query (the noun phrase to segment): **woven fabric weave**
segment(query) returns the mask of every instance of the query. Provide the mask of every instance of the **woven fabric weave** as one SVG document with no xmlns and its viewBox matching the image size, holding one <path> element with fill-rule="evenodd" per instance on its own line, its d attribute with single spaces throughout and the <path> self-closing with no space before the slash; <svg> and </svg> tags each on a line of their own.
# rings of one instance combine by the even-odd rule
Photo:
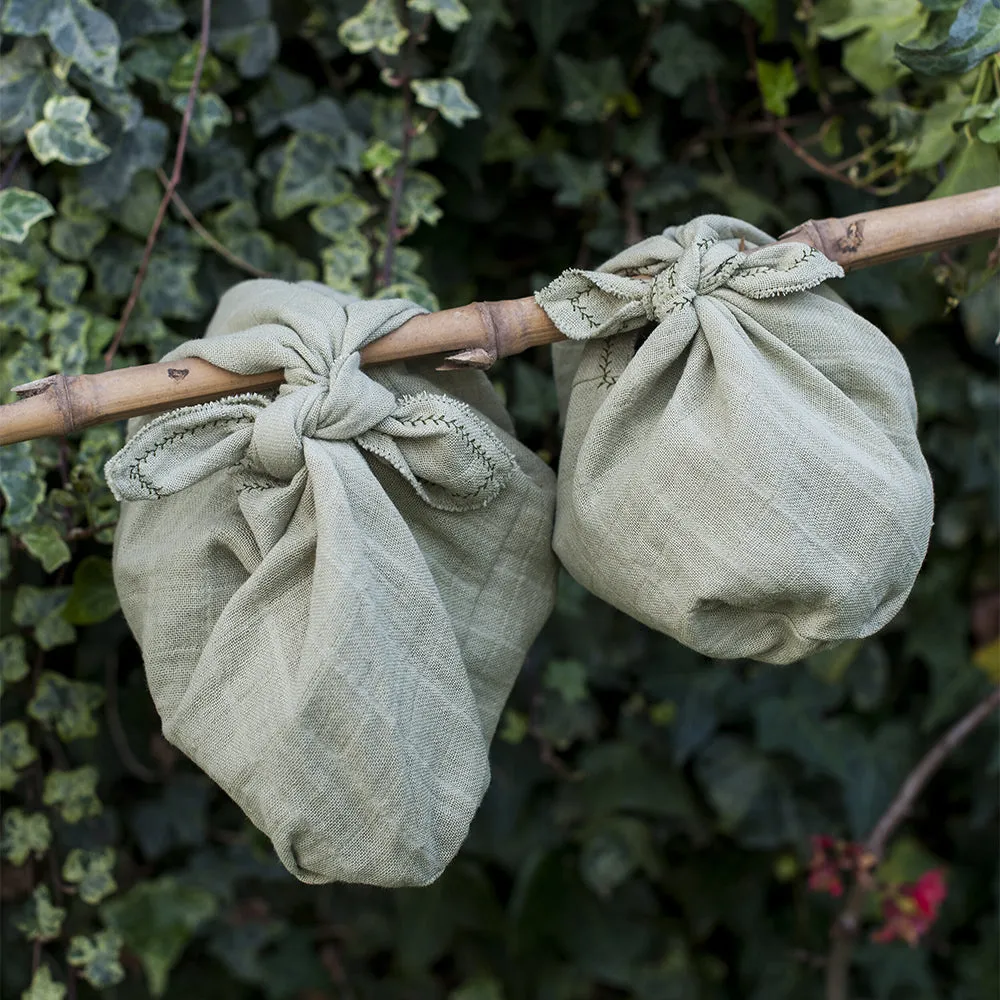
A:
<svg viewBox="0 0 1000 1000">
<path fill-rule="evenodd" d="M 401 363 L 361 371 L 358 350 L 423 310 L 403 300 L 355 301 L 319 285 L 263 280 L 241 284 L 224 295 L 204 339 L 182 345 L 164 360 L 198 357 L 244 374 L 284 368 L 287 381 L 274 397 L 249 394 L 133 421 L 126 447 L 107 464 L 107 479 L 123 503 L 114 548 L 114 574 L 126 618 L 142 648 L 147 678 L 167 739 L 200 765 L 270 838 L 285 866 L 304 882 L 350 881 L 386 886 L 427 884 L 456 854 L 489 781 L 488 747 L 510 688 L 554 601 L 555 561 L 550 548 L 556 479 L 543 462 L 516 441 L 506 412 L 482 373 L 447 373 Z"/>
<path fill-rule="evenodd" d="M 821 285 L 843 270 L 806 244 L 777 244 L 763 232 L 735 219 L 709 215 L 640 242 L 593 271 L 569 270 L 537 294 L 537 301 L 571 342 L 555 346 L 555 371 L 565 409 L 554 549 L 576 580 L 609 603 L 708 656 L 786 663 L 847 639 L 870 635 L 891 620 L 907 597 L 926 553 L 933 517 L 933 486 L 916 437 L 916 407 L 911 380 L 902 356 L 884 335 Z M 642 343 L 637 330 L 656 324 Z"/>
</svg>

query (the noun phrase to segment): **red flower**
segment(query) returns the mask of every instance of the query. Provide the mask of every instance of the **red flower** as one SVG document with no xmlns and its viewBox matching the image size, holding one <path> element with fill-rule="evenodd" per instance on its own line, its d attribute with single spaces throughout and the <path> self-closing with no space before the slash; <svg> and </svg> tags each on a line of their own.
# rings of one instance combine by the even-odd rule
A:
<svg viewBox="0 0 1000 1000">
<path fill-rule="evenodd" d="M 844 884 L 840 872 L 854 872 L 859 879 L 864 879 L 875 862 L 874 856 L 867 852 L 861 844 L 840 840 L 828 835 L 815 835 L 811 837 L 812 853 L 809 865 L 808 888 L 815 892 L 827 892 L 834 897 L 840 897 L 844 890 Z"/>
<path fill-rule="evenodd" d="M 872 934 L 872 940 L 882 943 L 900 939 L 914 947 L 936 920 L 940 906 L 947 894 L 943 870 L 934 868 L 925 873 L 914 883 L 906 883 L 888 889 L 882 899 L 882 914 L 885 924 Z"/>
</svg>

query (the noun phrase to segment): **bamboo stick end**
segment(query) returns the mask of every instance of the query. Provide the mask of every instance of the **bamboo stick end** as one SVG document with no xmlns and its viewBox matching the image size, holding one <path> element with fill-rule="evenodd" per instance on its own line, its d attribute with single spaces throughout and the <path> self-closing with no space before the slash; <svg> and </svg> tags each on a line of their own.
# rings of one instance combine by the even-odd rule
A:
<svg viewBox="0 0 1000 1000">
<path fill-rule="evenodd" d="M 12 387 L 11 391 L 16 394 L 19 399 L 23 399 L 43 394 L 59 382 L 59 380 L 65 376 L 54 374 L 16 386 Z"/>
</svg>

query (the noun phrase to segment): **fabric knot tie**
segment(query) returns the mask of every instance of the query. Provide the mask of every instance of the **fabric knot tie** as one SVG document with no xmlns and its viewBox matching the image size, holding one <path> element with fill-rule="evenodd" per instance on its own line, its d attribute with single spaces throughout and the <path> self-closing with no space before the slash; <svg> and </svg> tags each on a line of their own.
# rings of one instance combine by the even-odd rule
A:
<svg viewBox="0 0 1000 1000">
<path fill-rule="evenodd" d="M 705 216 L 634 245 L 592 272 L 571 268 L 535 294 L 536 300 L 563 335 L 576 340 L 598 339 L 632 331 L 651 323 L 664 324 L 681 311 L 693 309 L 698 298 L 716 296 L 723 288 L 757 300 L 807 290 L 844 273 L 841 267 L 807 244 L 773 242 L 770 236 L 741 221 L 721 216 Z"/>
<path fill-rule="evenodd" d="M 281 387 L 277 399 L 260 413 L 255 421 L 247 457 L 250 463 L 274 478 L 289 481 L 303 464 L 303 443 L 306 438 L 327 441 L 352 441 L 373 429 L 396 410 L 396 399 L 393 393 L 364 374 L 360 367 L 360 354 L 356 351 L 343 357 L 333 358 L 326 371 L 297 370 L 288 372 L 291 380 Z"/>
<path fill-rule="evenodd" d="M 241 288 L 242 310 L 258 321 L 251 329 L 227 331 L 182 346 L 167 359 L 197 355 L 225 368 L 250 373 L 283 368 L 286 377 L 275 398 L 252 393 L 168 412 L 147 422 L 106 466 L 106 477 L 118 500 L 147 500 L 171 495 L 219 471 L 230 469 L 237 489 L 260 489 L 296 482 L 320 465 L 353 468 L 367 464 L 362 452 L 392 466 L 430 507 L 453 511 L 485 507 L 504 489 L 515 470 L 514 457 L 483 417 L 467 404 L 444 394 L 400 392 L 400 373 L 377 367 L 370 376 L 361 370 L 360 349 L 424 310 L 404 300 L 344 301 L 328 288 L 262 280 Z"/>
</svg>

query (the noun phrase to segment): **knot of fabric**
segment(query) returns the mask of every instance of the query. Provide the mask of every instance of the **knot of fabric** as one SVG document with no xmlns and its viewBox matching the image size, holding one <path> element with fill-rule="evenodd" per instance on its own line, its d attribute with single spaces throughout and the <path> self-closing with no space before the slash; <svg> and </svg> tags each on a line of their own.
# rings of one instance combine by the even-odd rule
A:
<svg viewBox="0 0 1000 1000">
<path fill-rule="evenodd" d="M 843 269 L 814 248 L 800 243 L 776 243 L 765 233 L 741 221 L 723 216 L 704 216 L 632 246 L 594 271 L 570 269 L 535 294 L 536 300 L 563 335 L 576 340 L 603 338 L 631 331 L 649 323 L 666 324 L 674 315 L 694 307 L 699 297 L 714 296 L 724 289 L 758 300 L 808 290 L 829 279 L 843 276 Z"/>
<path fill-rule="evenodd" d="M 247 456 L 250 463 L 276 479 L 289 481 L 303 465 L 303 443 L 305 439 L 328 441 L 352 441 L 371 431 L 396 410 L 396 398 L 391 391 L 361 372 L 359 353 L 354 352 L 345 357 L 334 358 L 326 371 L 297 372 L 295 382 L 283 385 L 277 399 L 260 413 L 255 421 Z"/>
<path fill-rule="evenodd" d="M 484 507 L 504 488 L 514 469 L 514 457 L 475 409 L 449 396 L 425 392 L 403 396 L 360 369 L 360 348 L 423 310 L 403 300 L 341 301 L 327 289 L 292 286 L 282 282 L 261 281 L 249 283 L 260 301 L 242 302 L 235 315 L 260 321 L 250 329 L 224 330 L 184 345 L 166 359 L 199 356 L 229 370 L 246 373 L 284 368 L 286 380 L 274 399 L 252 393 L 168 412 L 147 422 L 106 466 L 105 475 L 118 500 L 152 499 L 170 495 L 226 468 L 238 469 L 262 482 L 289 483 L 308 466 L 311 445 L 318 460 L 350 462 L 359 448 L 395 468 L 427 504 L 447 511 Z M 219 312 L 227 316 L 225 298 Z"/>
<path fill-rule="evenodd" d="M 724 285 L 748 256 L 728 243 L 700 239 L 682 250 L 679 257 L 653 276 L 644 299 L 645 313 L 650 322 L 659 322 L 680 309 L 690 305 L 700 295 L 710 294 Z"/>
</svg>

